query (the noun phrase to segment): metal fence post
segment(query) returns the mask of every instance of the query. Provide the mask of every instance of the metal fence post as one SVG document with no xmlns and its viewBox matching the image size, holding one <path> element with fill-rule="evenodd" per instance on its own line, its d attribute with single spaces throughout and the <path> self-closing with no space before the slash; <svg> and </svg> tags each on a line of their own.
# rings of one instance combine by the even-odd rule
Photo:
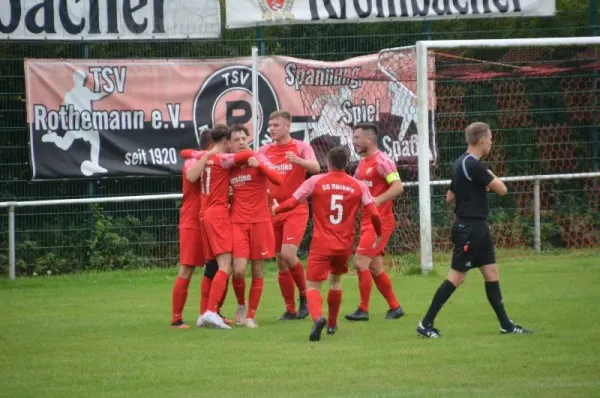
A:
<svg viewBox="0 0 600 398">
<path fill-rule="evenodd" d="M 534 249 L 537 253 L 541 252 L 541 218 L 540 205 L 541 207 L 540 200 L 540 180 L 536 179 L 534 182 L 534 231 L 535 229 L 534 238 Z"/>
<path fill-rule="evenodd" d="M 16 280 L 16 242 L 15 219 L 15 206 L 10 206 L 8 210 L 8 239 L 9 261 L 9 276 L 10 280 Z"/>
<path fill-rule="evenodd" d="M 256 45 L 258 49 L 258 55 L 260 56 L 264 56 L 265 54 L 265 46 L 264 31 L 264 27 L 259 25 L 256 29 Z"/>
<path fill-rule="evenodd" d="M 598 128 L 596 123 L 591 123 L 590 130 L 592 170 L 595 172 L 599 170 L 599 145 Z M 589 36 L 598 36 L 597 17 L 598 7 L 597 0 L 589 0 L 588 15 Z M 592 112 L 598 112 L 598 95 L 595 89 L 598 85 L 598 72 L 594 73 L 591 97 Z M 598 191 L 598 182 L 596 178 L 592 181 L 594 192 Z M 598 50 L 594 47 L 594 55 L 597 60 Z M 593 200 L 596 207 L 598 204 L 595 194 Z"/>
</svg>

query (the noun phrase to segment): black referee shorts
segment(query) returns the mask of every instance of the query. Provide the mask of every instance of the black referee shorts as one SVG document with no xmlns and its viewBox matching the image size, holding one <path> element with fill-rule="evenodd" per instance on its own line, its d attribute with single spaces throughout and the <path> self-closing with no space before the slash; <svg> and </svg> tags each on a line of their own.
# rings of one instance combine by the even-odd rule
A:
<svg viewBox="0 0 600 398">
<path fill-rule="evenodd" d="M 451 233 L 451 237 L 453 245 L 453 252 L 451 268 L 459 272 L 468 272 L 470 269 L 496 263 L 494 243 L 486 220 L 468 219 L 459 219 L 453 222 Z"/>
</svg>

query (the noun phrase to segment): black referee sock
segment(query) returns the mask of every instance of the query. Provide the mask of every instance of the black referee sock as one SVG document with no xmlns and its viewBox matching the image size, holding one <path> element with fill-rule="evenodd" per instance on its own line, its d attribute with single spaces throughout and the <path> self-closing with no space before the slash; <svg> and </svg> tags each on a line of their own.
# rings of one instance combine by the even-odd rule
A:
<svg viewBox="0 0 600 398">
<path fill-rule="evenodd" d="M 436 316 L 448 299 L 454 292 L 456 290 L 456 286 L 446 279 L 440 286 L 436 292 L 434 296 L 431 304 L 425 316 L 422 321 L 423 327 L 432 327 L 434 321 Z"/>
<path fill-rule="evenodd" d="M 512 323 L 508 317 L 503 303 L 502 296 L 498 280 L 493 282 L 485 282 L 485 287 L 488 300 L 495 312 L 502 328 L 508 330 L 512 329 Z"/>
</svg>

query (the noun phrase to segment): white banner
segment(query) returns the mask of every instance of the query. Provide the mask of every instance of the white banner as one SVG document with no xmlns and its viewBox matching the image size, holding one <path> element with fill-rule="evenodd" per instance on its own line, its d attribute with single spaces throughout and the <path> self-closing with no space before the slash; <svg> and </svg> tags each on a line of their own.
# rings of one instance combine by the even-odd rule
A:
<svg viewBox="0 0 600 398">
<path fill-rule="evenodd" d="M 404 21 L 469 18 L 510 17 L 551 16 L 555 14 L 555 0 L 226 0 L 226 28 L 240 28 L 261 25 L 327 23 L 348 23 L 394 21 Z"/>
<path fill-rule="evenodd" d="M 216 38 L 220 37 L 221 25 L 219 0 L 0 0 L 0 40 L 38 40 L 79 41 L 146 40 Z"/>
</svg>

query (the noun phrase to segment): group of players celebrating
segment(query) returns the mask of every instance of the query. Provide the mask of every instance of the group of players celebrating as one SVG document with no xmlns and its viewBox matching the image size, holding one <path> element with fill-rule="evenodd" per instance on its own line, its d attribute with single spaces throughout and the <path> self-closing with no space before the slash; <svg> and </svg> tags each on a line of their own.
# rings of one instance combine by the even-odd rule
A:
<svg viewBox="0 0 600 398">
<path fill-rule="evenodd" d="M 279 272 L 278 280 L 285 307 L 280 320 L 302 319 L 310 315 L 314 323 L 308 340 L 319 341 L 324 328 L 330 335 L 336 333 L 338 316 L 342 298 L 340 275 L 347 273 L 355 237 L 355 218 L 361 210 L 360 238 L 354 254 L 354 264 L 358 278 L 360 301 L 357 310 L 344 317 L 351 321 L 369 320 L 369 304 L 373 281 L 389 306 L 385 319 L 399 319 L 404 312 L 393 290 L 391 280 L 384 268 L 383 253 L 394 228 L 393 199 L 402 193 L 403 187 L 395 163 L 378 149 L 378 127 L 371 123 L 356 124 L 353 130 L 353 148 L 361 157 L 354 178 L 345 172 L 349 161 L 348 148 L 338 147 L 330 150 L 327 160 L 328 172 L 322 174 L 314 152 L 309 144 L 293 139 L 290 134 L 291 116 L 287 111 L 276 111 L 269 116 L 269 131 L 273 142 L 254 152 L 248 148 L 249 133 L 245 127 L 217 125 L 201 135 L 200 150 L 183 150 L 183 199 L 180 218 L 180 268 L 172 293 L 172 327 L 188 328 L 182 317 L 191 278 L 196 267 L 204 267 L 197 327 L 209 325 L 228 330 L 233 322 L 221 315 L 220 309 L 227 293 L 230 277 L 238 304 L 234 323 L 251 328 L 259 327 L 255 318 L 262 294 L 264 261 L 275 256 Z M 496 281 L 492 271 L 485 273 L 488 297 L 499 317 L 502 332 L 521 333 L 530 331 L 514 324 L 506 318 L 497 279 L 492 243 L 491 253 L 480 254 L 468 267 L 453 266 L 447 279 L 438 290 L 426 317 L 416 328 L 422 337 L 439 337 L 439 331 L 433 327 L 433 319 L 447 298 L 462 281 L 469 267 L 494 266 Z M 313 233 L 305 271 L 297 255 L 309 218 L 308 197 L 312 205 Z M 321 284 L 329 279 L 327 319 L 323 315 L 323 299 L 320 292 Z M 245 274 L 250 259 L 252 277 L 247 306 Z M 463 252 L 454 254 L 458 263 L 470 257 L 464 244 Z M 498 179 L 483 180 L 484 200 L 487 185 L 496 187 Z M 468 232 L 482 233 L 481 225 L 476 224 Z M 295 288 L 299 289 L 299 305 L 296 309 Z M 449 199 L 456 200 L 463 194 L 458 192 Z M 306 180 L 307 173 L 314 175 Z"/>
</svg>

